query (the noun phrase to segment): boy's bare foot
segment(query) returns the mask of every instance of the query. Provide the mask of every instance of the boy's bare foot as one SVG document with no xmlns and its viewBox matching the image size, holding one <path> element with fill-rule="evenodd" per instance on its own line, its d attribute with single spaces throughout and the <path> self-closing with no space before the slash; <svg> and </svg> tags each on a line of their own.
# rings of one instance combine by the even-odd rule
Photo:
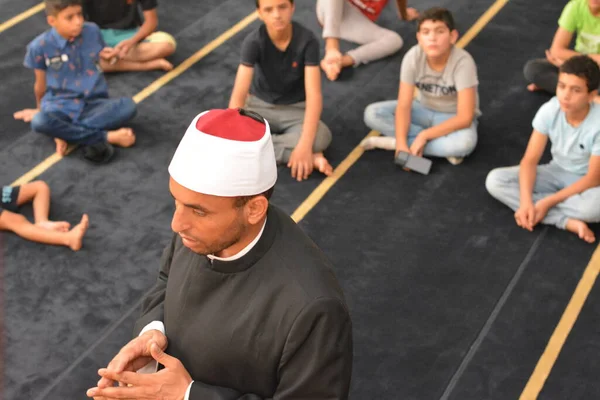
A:
<svg viewBox="0 0 600 400">
<path fill-rule="evenodd" d="M 70 228 L 70 223 L 63 221 L 42 221 L 44 222 L 40 222 L 36 223 L 36 225 L 44 229 L 53 231 L 64 232 L 68 232 Z"/>
<path fill-rule="evenodd" d="M 568 219 L 566 227 L 567 230 L 576 234 L 581 239 L 589 243 L 593 243 L 595 241 L 595 237 L 594 232 L 590 229 L 586 223 L 580 220 L 572 219 Z"/>
<path fill-rule="evenodd" d="M 68 146 L 67 142 L 61 139 L 55 138 L 56 148 L 56 153 L 57 153 L 61 156 L 65 156 Z"/>
<path fill-rule="evenodd" d="M 75 226 L 72 230 L 67 233 L 68 238 L 67 241 L 67 246 L 71 248 L 73 251 L 77 251 L 81 249 L 82 245 L 82 240 L 89 226 L 89 219 L 87 214 L 84 214 L 79 224 Z"/>
<path fill-rule="evenodd" d="M 32 121 L 33 117 L 39 112 L 39 109 L 23 109 L 23 110 L 15 112 L 12 116 L 17 120 L 21 120 L 27 123 Z"/>
<path fill-rule="evenodd" d="M 107 141 L 112 144 L 121 147 L 131 147 L 135 143 L 136 139 L 132 129 L 128 128 L 123 128 L 113 131 L 109 131 L 107 135 Z"/>
<path fill-rule="evenodd" d="M 328 161 L 324 156 L 322 153 L 317 153 L 313 154 L 313 162 L 314 168 L 322 173 L 327 176 L 331 176 L 333 172 L 333 168 Z"/>
<path fill-rule="evenodd" d="M 527 88 L 530 92 L 533 92 L 543 90 L 535 84 L 533 83 L 532 83 L 528 85 Z"/>
<path fill-rule="evenodd" d="M 157 69 L 161 69 L 165 71 L 171 71 L 173 68 L 173 64 L 171 63 L 167 60 L 163 58 L 162 59 L 154 60 L 156 61 Z"/>
</svg>

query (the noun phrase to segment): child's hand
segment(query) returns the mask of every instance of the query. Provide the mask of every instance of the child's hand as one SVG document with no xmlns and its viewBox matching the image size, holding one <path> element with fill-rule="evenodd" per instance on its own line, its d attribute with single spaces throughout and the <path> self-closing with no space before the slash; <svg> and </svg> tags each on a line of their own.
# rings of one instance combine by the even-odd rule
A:
<svg viewBox="0 0 600 400">
<path fill-rule="evenodd" d="M 555 66 L 559 68 L 564 62 L 565 61 L 555 56 L 548 50 L 547 49 L 545 53 L 548 61 Z"/>
<path fill-rule="evenodd" d="M 105 59 L 103 60 L 109 61 L 114 58 L 117 57 L 118 53 L 119 52 L 114 49 L 109 47 L 105 47 L 105 48 L 101 50 L 99 54 L 100 58 Z"/>
<path fill-rule="evenodd" d="M 410 147 L 410 151 L 413 155 L 421 157 L 423 156 L 424 149 L 428 141 L 425 134 L 421 133 L 420 133 L 414 140 Z"/>
<path fill-rule="evenodd" d="M 123 40 L 122 42 L 118 43 L 115 49 L 120 58 L 125 58 L 125 57 L 129 52 L 137 43 L 137 42 L 131 39 L 126 39 L 128 40 Z"/>
<path fill-rule="evenodd" d="M 25 109 L 14 113 L 14 118 L 17 120 L 21 120 L 27 123 L 31 122 L 33 118 L 40 110 L 38 109 Z"/>
<path fill-rule="evenodd" d="M 411 21 L 415 20 L 420 16 L 419 11 L 414 8 L 407 8 L 406 13 L 406 21 Z M 403 19 L 404 19 L 401 14 L 400 13 L 400 18 Z"/>
</svg>

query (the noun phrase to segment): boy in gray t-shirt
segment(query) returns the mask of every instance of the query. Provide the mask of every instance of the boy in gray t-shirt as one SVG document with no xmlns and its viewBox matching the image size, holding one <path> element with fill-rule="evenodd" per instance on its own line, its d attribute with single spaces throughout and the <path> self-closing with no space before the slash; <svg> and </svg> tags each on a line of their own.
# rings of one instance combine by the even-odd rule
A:
<svg viewBox="0 0 600 400">
<path fill-rule="evenodd" d="M 398 100 L 380 102 L 369 105 L 366 109 L 364 118 L 367 126 L 382 133 L 385 137 L 371 137 L 360 143 L 364 149 L 380 148 L 389 150 L 404 151 L 420 156 L 446 157 L 454 166 L 458 164 L 475 149 L 477 141 L 477 119 L 481 114 L 479 107 L 477 68 L 473 59 L 468 52 L 455 46 L 458 36 L 451 13 L 445 9 L 436 7 L 425 11 L 419 19 L 417 32 L 418 44 L 408 51 L 402 62 Z M 419 91 L 415 100 L 414 96 L 415 87 Z"/>
</svg>

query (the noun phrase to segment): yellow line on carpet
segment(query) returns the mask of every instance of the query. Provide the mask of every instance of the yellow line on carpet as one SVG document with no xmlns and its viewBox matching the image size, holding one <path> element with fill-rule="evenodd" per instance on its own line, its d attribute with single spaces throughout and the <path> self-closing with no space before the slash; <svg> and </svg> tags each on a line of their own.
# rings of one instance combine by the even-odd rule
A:
<svg viewBox="0 0 600 400">
<path fill-rule="evenodd" d="M 19 23 L 37 13 L 43 10 L 45 6 L 43 2 L 27 10 L 16 16 L 1 24 L 0 25 L 0 33 L 5 31 L 15 25 Z"/>
<path fill-rule="evenodd" d="M 304 218 L 308 213 L 323 197 L 329 190 L 347 171 L 362 155 L 364 151 L 360 146 L 357 146 L 336 168 L 331 176 L 327 177 L 308 197 L 295 211 L 292 215 L 292 219 L 298 222 Z M 380 135 L 375 131 L 371 131 L 367 136 L 367 137 Z"/>
<path fill-rule="evenodd" d="M 594 285 L 600 270 L 600 245 L 595 251 L 576 289 L 544 351 L 535 368 L 533 373 L 520 397 L 520 400 L 536 400 L 544 385 L 578 317 L 589 294 Z"/>
<path fill-rule="evenodd" d="M 202 59 L 253 22 L 259 17 L 256 10 L 240 21 L 180 64 L 175 68 L 156 80 L 132 98 L 138 104 L 150 96 L 187 70 Z M 10 186 L 17 186 L 31 181 L 60 161 L 63 157 L 56 153 L 47 158 L 31 170 L 18 179 L 13 182 Z M 74 149 L 72 146 L 67 153 Z"/>
<path fill-rule="evenodd" d="M 335 170 L 332 176 L 325 178 L 322 182 L 296 210 L 291 217 L 297 222 L 301 221 L 316 205 L 325 195 L 331 188 L 350 168 L 362 155 L 364 150 L 358 145 Z M 490 7 L 475 23 L 455 45 L 462 48 L 466 47 L 491 20 L 510 0 L 496 0 Z M 371 131 L 365 138 L 380 135 L 375 131 Z"/>
</svg>

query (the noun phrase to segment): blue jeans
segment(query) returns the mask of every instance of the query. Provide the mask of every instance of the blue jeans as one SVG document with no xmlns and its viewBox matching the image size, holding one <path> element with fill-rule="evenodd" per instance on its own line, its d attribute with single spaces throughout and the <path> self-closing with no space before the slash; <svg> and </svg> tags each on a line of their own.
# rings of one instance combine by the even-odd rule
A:
<svg viewBox="0 0 600 400">
<path fill-rule="evenodd" d="M 561 229 L 565 229 L 569 218 L 590 222 L 600 222 L 600 187 L 595 187 L 570 197 L 549 210 L 546 216 L 542 221 L 543 224 L 554 225 Z M 498 168 L 491 171 L 488 175 L 486 181 L 486 188 L 492 196 L 515 211 L 519 209 L 520 205 L 519 166 Z M 552 163 L 537 166 L 537 173 L 532 197 L 534 203 L 559 191 L 579 180 L 582 176 L 565 170 L 556 164 Z"/>
<path fill-rule="evenodd" d="M 136 113 L 136 103 L 130 98 L 103 99 L 87 100 L 84 109 L 79 118 L 75 121 L 65 114 L 60 112 L 40 112 L 35 115 L 31 123 L 32 129 L 37 132 L 42 133 L 51 137 L 61 139 L 69 143 L 83 145 L 93 145 L 97 143 L 107 141 L 107 131 L 123 127 L 125 123 L 134 117 Z"/>
<path fill-rule="evenodd" d="M 453 132 L 428 142 L 424 150 L 424 155 L 436 157 L 465 157 L 473 152 L 477 143 L 477 120 L 475 119 L 470 127 Z M 368 127 L 385 135 L 395 137 L 395 114 L 397 106 L 397 100 L 391 100 L 370 104 L 364 111 L 364 122 Z M 409 147 L 419 133 L 424 130 L 440 124 L 445 121 L 455 116 L 455 114 L 438 112 L 424 107 L 416 100 L 412 102 L 411 117 L 407 140 Z"/>
</svg>

